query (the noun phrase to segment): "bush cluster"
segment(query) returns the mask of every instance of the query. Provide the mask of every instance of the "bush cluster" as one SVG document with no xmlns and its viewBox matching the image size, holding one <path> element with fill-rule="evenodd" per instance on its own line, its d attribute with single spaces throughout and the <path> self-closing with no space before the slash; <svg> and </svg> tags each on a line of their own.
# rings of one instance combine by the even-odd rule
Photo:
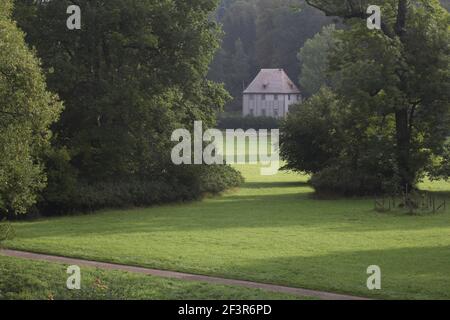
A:
<svg viewBox="0 0 450 320">
<path fill-rule="evenodd" d="M 80 212 L 89 212 L 106 208 L 119 208 L 148 206 L 173 202 L 181 202 L 199 199 L 206 194 L 217 194 L 227 189 L 239 186 L 243 181 L 242 175 L 230 166 L 218 165 L 214 166 L 199 166 L 176 168 L 181 172 L 176 175 L 159 177 L 150 179 L 141 179 L 133 178 L 120 181 L 102 181 L 95 183 L 78 182 L 74 185 L 65 183 L 59 184 L 69 186 L 64 190 L 46 189 L 38 206 L 38 212 L 45 216 L 49 216 Z"/>
<path fill-rule="evenodd" d="M 269 129 L 278 129 L 280 126 L 282 120 L 270 117 L 254 117 L 248 116 L 244 117 L 240 115 L 221 115 L 218 120 L 218 128 L 223 130 L 230 129 L 241 129 L 245 130 L 252 129 L 258 130 L 263 129 L 271 130 Z"/>
</svg>

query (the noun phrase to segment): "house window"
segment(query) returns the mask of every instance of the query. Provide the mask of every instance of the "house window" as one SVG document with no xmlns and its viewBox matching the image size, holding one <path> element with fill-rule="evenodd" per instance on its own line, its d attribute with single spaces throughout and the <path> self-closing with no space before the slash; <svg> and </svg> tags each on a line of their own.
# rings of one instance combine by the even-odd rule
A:
<svg viewBox="0 0 450 320">
<path fill-rule="evenodd" d="M 289 94 L 288 96 L 288 100 L 291 100 L 291 95 Z"/>
<path fill-rule="evenodd" d="M 264 94 L 262 94 L 261 98 L 263 99 L 261 100 L 266 100 L 266 95 Z"/>
<path fill-rule="evenodd" d="M 254 116 L 254 109 L 250 109 L 250 115 L 253 116 Z"/>
<path fill-rule="evenodd" d="M 266 111 L 267 110 L 263 109 L 261 111 L 262 116 L 265 117 L 266 115 Z"/>
<path fill-rule="evenodd" d="M 274 100 L 278 100 L 278 95 L 276 93 L 274 96 Z"/>
<path fill-rule="evenodd" d="M 249 95 L 249 100 L 254 100 L 254 95 L 252 94 Z"/>
<path fill-rule="evenodd" d="M 301 95 L 298 95 L 297 97 L 297 101 L 298 99 L 300 102 L 301 98 Z"/>
<path fill-rule="evenodd" d="M 279 113 L 278 108 L 274 108 L 274 117 L 279 117 Z"/>
</svg>

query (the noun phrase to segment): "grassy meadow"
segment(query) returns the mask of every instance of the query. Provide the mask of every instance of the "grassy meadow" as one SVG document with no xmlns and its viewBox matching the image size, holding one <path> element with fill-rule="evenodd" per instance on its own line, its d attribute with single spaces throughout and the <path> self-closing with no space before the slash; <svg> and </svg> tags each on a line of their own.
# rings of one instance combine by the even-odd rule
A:
<svg viewBox="0 0 450 320">
<path fill-rule="evenodd" d="M 198 202 L 125 210 L 110 210 L 91 214 L 15 223 L 17 238 L 4 243 L 10 248 L 133 265 L 241 279 L 379 298 L 450 299 L 450 210 L 436 214 L 411 216 L 401 212 L 378 213 L 373 210 L 373 199 L 348 199 L 318 200 L 313 197 L 313 191 L 306 183 L 307 177 L 291 173 L 280 173 L 274 176 L 261 176 L 258 165 L 236 165 L 246 178 L 246 183 L 242 188 Z M 380 265 L 382 272 L 382 291 L 369 291 L 366 286 L 367 268 L 371 265 Z M 450 189 L 450 184 L 444 182 L 432 183 L 428 182 L 421 187 L 432 189 L 445 196 Z"/>
</svg>

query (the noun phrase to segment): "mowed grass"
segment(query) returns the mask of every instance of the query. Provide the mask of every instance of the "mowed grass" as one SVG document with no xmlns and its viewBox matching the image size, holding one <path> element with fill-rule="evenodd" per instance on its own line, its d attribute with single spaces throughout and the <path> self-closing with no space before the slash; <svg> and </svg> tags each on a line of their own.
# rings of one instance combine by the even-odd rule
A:
<svg viewBox="0 0 450 320">
<path fill-rule="evenodd" d="M 54 263 L 30 261 L 21 259 L 5 257 L 0 255 L 0 300 L 12 299 L 17 300 L 31 299 L 36 300 L 71 300 L 75 299 L 90 300 L 102 300 L 106 299 L 119 300 L 131 299 L 136 300 L 146 299 L 161 300 L 172 300 L 187 299 L 200 300 L 209 299 L 258 300 L 295 299 L 299 297 L 282 294 L 266 292 L 262 290 L 220 285 L 214 285 L 206 283 L 175 280 L 117 271 L 108 271 L 92 268 L 81 267 L 81 290 L 68 290 L 66 286 L 67 277 L 69 276 L 66 272 L 68 266 Z"/>
<path fill-rule="evenodd" d="M 199 202 L 155 207 L 151 208 L 101 212 L 94 214 L 15 223 L 17 237 L 5 244 L 10 248 L 111 262 L 241 279 L 379 298 L 450 299 L 450 210 L 432 215 L 410 216 L 404 213 L 378 213 L 373 210 L 373 199 L 349 199 L 319 200 L 312 197 L 312 189 L 306 184 L 307 178 L 293 173 L 281 173 L 275 176 L 260 176 L 259 166 L 253 165 L 238 166 L 248 181 L 241 189 Z M 371 265 L 379 265 L 382 271 L 382 291 L 369 291 L 366 286 L 367 268 Z M 428 183 L 422 187 L 438 190 L 441 196 L 448 196 L 449 183 Z"/>
</svg>

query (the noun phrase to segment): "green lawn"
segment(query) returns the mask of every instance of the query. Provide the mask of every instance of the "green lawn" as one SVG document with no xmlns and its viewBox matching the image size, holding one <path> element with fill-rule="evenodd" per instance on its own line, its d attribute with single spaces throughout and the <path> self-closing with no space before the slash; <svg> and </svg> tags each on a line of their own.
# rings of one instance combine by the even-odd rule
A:
<svg viewBox="0 0 450 320">
<path fill-rule="evenodd" d="M 285 173 L 274 176 L 260 176 L 258 166 L 238 166 L 248 181 L 244 187 L 221 196 L 194 203 L 162 206 L 153 208 L 103 212 L 91 215 L 48 219 L 33 222 L 15 223 L 17 238 L 5 244 L 12 248 L 157 268 L 242 279 L 380 298 L 425 298 L 450 299 L 450 211 L 433 215 L 409 216 L 403 213 L 377 213 L 373 211 L 373 199 L 317 200 L 310 196 L 312 191 L 305 183 L 306 177 Z M 379 265 L 382 270 L 382 290 L 373 293 L 366 288 L 366 270 L 369 265 Z M 450 189 L 450 184 L 441 182 L 425 185 L 445 195 Z"/>
<path fill-rule="evenodd" d="M 81 299 L 85 300 L 98 299 L 111 299 L 115 300 L 130 299 L 136 300 L 143 299 L 173 300 L 184 299 L 202 300 L 207 299 L 231 299 L 256 300 L 293 299 L 298 297 L 283 294 L 271 293 L 256 289 L 220 285 L 167 279 L 118 271 L 105 271 L 97 269 L 82 267 L 81 290 L 67 290 L 66 285 L 67 278 L 66 269 L 68 267 L 60 264 L 31 261 L 0 256 L 0 299 L 17 299 L 21 300 L 28 299 L 39 300 L 56 299 Z"/>
</svg>

